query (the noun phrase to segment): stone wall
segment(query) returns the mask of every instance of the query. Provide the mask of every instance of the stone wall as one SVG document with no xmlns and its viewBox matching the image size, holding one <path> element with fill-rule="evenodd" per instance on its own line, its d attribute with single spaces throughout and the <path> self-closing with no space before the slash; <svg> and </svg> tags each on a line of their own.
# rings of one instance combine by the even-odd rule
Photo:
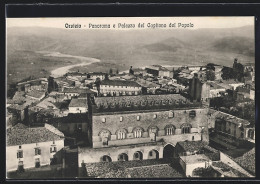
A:
<svg viewBox="0 0 260 184">
<path fill-rule="evenodd" d="M 102 139 L 99 134 L 103 130 L 108 130 L 111 134 L 110 140 L 108 141 L 108 145 L 114 146 L 117 145 L 123 145 L 134 144 L 151 141 L 149 134 L 149 127 L 158 127 L 157 139 L 163 138 L 173 140 L 173 144 L 177 144 L 174 140 L 181 139 L 178 141 L 191 140 L 200 140 L 201 126 L 207 127 L 208 111 L 207 109 L 191 109 L 196 112 L 196 116 L 192 118 L 189 114 L 191 110 L 180 110 L 166 111 L 144 112 L 131 112 L 96 114 L 93 115 L 93 128 L 92 126 L 93 146 L 94 148 L 98 147 L 102 147 Z M 117 136 L 116 133 L 119 129 L 123 129 L 127 131 L 126 139 L 121 140 L 117 140 Z M 174 135 L 166 136 L 165 133 L 165 127 L 168 125 L 172 125 L 175 127 L 175 131 Z M 135 127 L 139 127 L 143 129 L 142 138 L 134 138 L 133 131 Z M 184 124 L 190 124 L 192 128 L 190 134 L 182 134 L 181 126 Z M 169 112 L 173 112 L 173 117 L 169 117 Z M 139 121 L 137 118 L 138 116 L 140 119 Z M 204 132 L 205 134 L 208 132 Z"/>
</svg>

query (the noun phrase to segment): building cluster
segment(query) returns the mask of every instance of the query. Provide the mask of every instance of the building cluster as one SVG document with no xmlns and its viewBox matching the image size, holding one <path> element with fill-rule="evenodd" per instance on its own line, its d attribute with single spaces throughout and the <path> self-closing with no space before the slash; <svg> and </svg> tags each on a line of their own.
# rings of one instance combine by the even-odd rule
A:
<svg viewBox="0 0 260 184">
<path fill-rule="evenodd" d="M 162 159 L 176 159 L 187 176 L 193 176 L 193 170 L 199 167 L 206 168 L 211 166 L 213 162 L 221 162 L 220 153 L 209 146 L 209 140 L 213 140 L 218 143 L 235 147 L 244 144 L 248 141 L 255 142 L 254 126 L 247 121 L 213 109 L 209 109 L 209 101 L 214 98 L 226 95 L 229 90 L 234 91 L 238 99 L 245 98 L 254 99 L 253 79 L 249 82 L 241 82 L 232 79 L 226 80 L 221 79 L 221 66 L 214 66 L 214 80 L 207 80 L 208 71 L 213 72 L 206 66 L 195 66 L 174 68 L 170 69 L 159 65 L 154 65 L 136 70 L 131 67 L 128 73 L 124 73 L 113 75 L 98 72 L 90 73 L 73 72 L 57 78 L 41 79 L 28 81 L 17 84 L 17 91 L 12 99 L 7 99 L 7 161 L 8 171 L 21 170 L 32 167 L 38 167 L 55 163 L 61 161 L 64 156 L 62 152 L 65 138 L 75 138 L 78 146 L 78 167 L 93 163 L 123 161 Z M 255 71 L 246 66 L 244 72 L 251 72 Z M 214 133 L 210 132 L 214 128 Z"/>
</svg>

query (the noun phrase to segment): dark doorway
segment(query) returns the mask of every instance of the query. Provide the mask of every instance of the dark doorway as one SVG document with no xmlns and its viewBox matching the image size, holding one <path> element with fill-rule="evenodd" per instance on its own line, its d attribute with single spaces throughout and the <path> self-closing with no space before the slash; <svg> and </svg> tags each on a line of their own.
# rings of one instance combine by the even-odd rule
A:
<svg viewBox="0 0 260 184">
<path fill-rule="evenodd" d="M 165 146 L 163 152 L 163 158 L 169 159 L 170 158 L 174 158 L 174 147 L 171 145 L 169 144 Z"/>
<path fill-rule="evenodd" d="M 134 153 L 133 160 L 142 160 L 143 159 L 143 155 L 142 152 L 138 151 Z"/>
<path fill-rule="evenodd" d="M 159 152 L 156 150 L 151 150 L 148 154 L 148 159 L 159 159 Z"/>
<path fill-rule="evenodd" d="M 120 154 L 118 157 L 118 161 L 128 161 L 128 155 L 124 153 Z"/>
<path fill-rule="evenodd" d="M 111 162 L 112 161 L 111 157 L 110 157 L 106 155 L 105 155 L 101 157 L 100 161 L 103 162 Z"/>
</svg>

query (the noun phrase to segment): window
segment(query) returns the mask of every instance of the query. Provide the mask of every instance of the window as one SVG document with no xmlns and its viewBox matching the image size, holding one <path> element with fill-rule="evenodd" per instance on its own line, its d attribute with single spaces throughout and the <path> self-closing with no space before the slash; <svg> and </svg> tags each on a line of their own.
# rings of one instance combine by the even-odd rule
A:
<svg viewBox="0 0 260 184">
<path fill-rule="evenodd" d="M 50 153 L 54 153 L 57 152 L 57 147 L 56 146 L 52 146 L 51 148 L 50 146 Z"/>
<path fill-rule="evenodd" d="M 123 117 L 121 115 L 120 120 L 121 123 L 123 121 Z"/>
<path fill-rule="evenodd" d="M 117 133 L 117 139 L 121 140 L 126 138 L 126 131 L 124 130 L 118 130 Z"/>
<path fill-rule="evenodd" d="M 185 134 L 190 133 L 191 129 L 191 125 L 189 124 L 184 124 L 181 126 L 182 132 L 182 134 Z"/>
<path fill-rule="evenodd" d="M 17 153 L 17 158 L 23 158 L 23 151 L 22 150 L 18 150 Z"/>
<path fill-rule="evenodd" d="M 140 116 L 138 114 L 137 119 L 138 122 L 140 120 Z"/>
<path fill-rule="evenodd" d="M 140 128 L 135 128 L 134 131 L 134 137 L 137 138 L 141 138 L 142 136 L 142 132 L 144 131 Z"/>
<path fill-rule="evenodd" d="M 156 119 L 157 118 L 157 114 L 154 114 L 153 118 Z"/>
<path fill-rule="evenodd" d="M 156 126 L 154 126 L 149 129 L 149 134 L 154 133 L 156 135 L 157 135 L 158 129 Z"/>
<path fill-rule="evenodd" d="M 165 127 L 165 131 L 166 135 L 171 135 L 175 134 L 175 127 L 172 125 L 168 125 Z"/>
<path fill-rule="evenodd" d="M 41 149 L 39 148 L 35 148 L 35 155 L 41 155 Z"/>
<path fill-rule="evenodd" d="M 191 117 L 195 117 L 196 115 L 196 111 L 193 110 L 189 112 L 189 116 Z"/>
<path fill-rule="evenodd" d="M 102 118 L 102 123 L 105 123 L 106 122 L 106 118 Z"/>
<path fill-rule="evenodd" d="M 149 154 L 149 156 L 153 156 L 153 151 L 150 151 Z"/>
<path fill-rule="evenodd" d="M 38 168 L 40 167 L 40 158 L 36 158 L 35 161 L 35 167 Z"/>
<path fill-rule="evenodd" d="M 102 130 L 99 134 L 99 135 L 103 141 L 104 140 L 105 140 L 106 137 L 107 141 L 109 140 L 111 135 L 110 131 L 106 130 Z"/>
<path fill-rule="evenodd" d="M 77 129 L 81 131 L 82 129 L 82 124 L 78 124 L 77 127 Z"/>
<path fill-rule="evenodd" d="M 173 111 L 169 111 L 169 118 L 173 118 L 174 116 L 174 112 Z"/>
<path fill-rule="evenodd" d="M 139 154 L 137 153 L 135 153 L 134 156 L 135 158 L 139 158 Z"/>
<path fill-rule="evenodd" d="M 20 149 L 23 147 L 20 145 L 19 148 Z"/>
</svg>

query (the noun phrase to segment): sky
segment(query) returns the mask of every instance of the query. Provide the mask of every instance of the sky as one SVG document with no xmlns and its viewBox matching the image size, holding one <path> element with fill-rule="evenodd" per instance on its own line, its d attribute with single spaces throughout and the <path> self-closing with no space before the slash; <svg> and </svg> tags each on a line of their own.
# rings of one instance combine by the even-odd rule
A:
<svg viewBox="0 0 260 184">
<path fill-rule="evenodd" d="M 147 27 L 148 22 L 152 24 L 158 23 L 162 24 L 163 23 L 168 24 L 166 29 L 176 29 L 174 28 L 169 28 L 168 25 L 171 23 L 176 23 L 178 26 L 178 23 L 187 24 L 193 24 L 193 27 L 185 28 L 186 29 L 212 28 L 229 28 L 240 27 L 250 25 L 254 25 L 254 16 L 240 17 L 235 17 L 108 17 L 104 18 L 100 17 L 93 18 L 91 17 L 85 18 L 79 17 L 81 18 L 7 18 L 6 21 L 7 28 L 10 27 L 36 27 L 34 26 L 40 27 L 65 28 L 65 23 L 72 24 L 81 24 L 81 29 L 89 29 L 89 23 L 94 24 L 110 24 L 114 24 L 118 25 L 118 23 L 122 23 L 131 24 L 136 23 L 136 27 L 133 29 L 138 29 L 137 27 L 138 23 L 144 23 L 146 29 L 152 29 Z M 82 26 L 86 24 L 86 27 Z M 184 29 L 184 27 L 180 27 L 180 28 Z M 123 30 L 128 30 L 126 29 L 120 29 Z"/>
</svg>

